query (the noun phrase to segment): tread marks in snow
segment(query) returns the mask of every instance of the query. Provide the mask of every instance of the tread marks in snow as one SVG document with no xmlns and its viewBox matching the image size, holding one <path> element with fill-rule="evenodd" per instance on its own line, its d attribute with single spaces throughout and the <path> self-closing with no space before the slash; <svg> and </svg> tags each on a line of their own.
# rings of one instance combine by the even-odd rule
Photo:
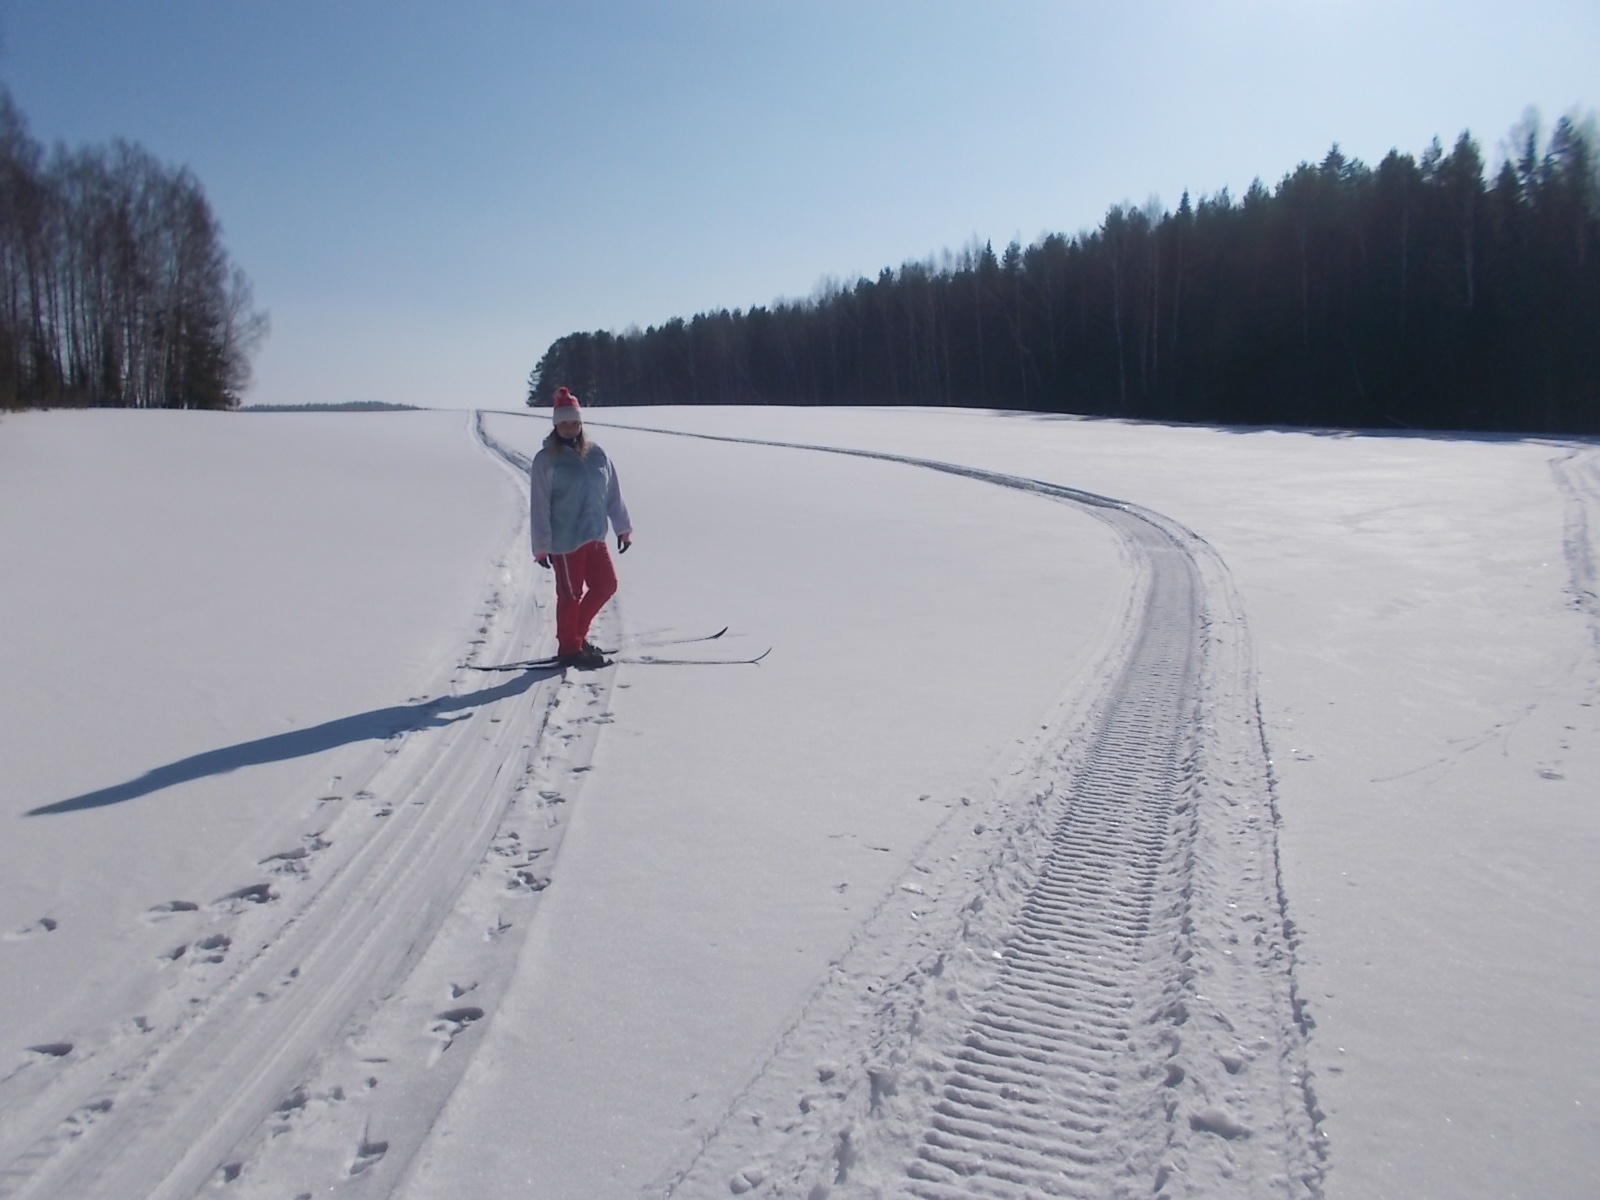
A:
<svg viewBox="0 0 1600 1200">
<path fill-rule="evenodd" d="M 998 985 L 981 1008 L 947 1078 L 942 1099 L 909 1170 L 913 1193 L 934 1200 L 984 1180 L 983 1195 L 1093 1195 L 1114 1156 L 1124 1153 L 1117 1139 L 1103 1136 L 1118 1114 L 1120 1071 L 1128 1050 L 1130 1021 L 1145 974 L 1143 956 L 1187 732 L 1193 726 L 1197 601 L 1192 574 L 1177 563 L 1155 570 L 1138 639 L 1114 691 L 1093 749 L 1012 938 Z"/>
<path fill-rule="evenodd" d="M 1019 764 L 989 806 L 1004 827 L 946 886 L 953 894 L 981 882 L 958 916 L 925 905 L 915 933 L 882 906 L 707 1140 L 661 1184 L 664 1195 L 697 1195 L 716 1178 L 746 1183 L 754 1161 L 770 1195 L 973 1197 L 1188 1195 L 1318 1197 L 1326 1163 L 1303 1045 L 1310 1026 L 1293 979 L 1293 937 L 1277 867 L 1277 812 L 1244 613 L 1221 560 L 1201 538 L 1162 515 L 1076 489 L 975 468 L 883 452 L 618 426 L 649 432 L 840 454 L 918 466 L 1069 502 L 1111 524 L 1132 552 L 1146 587 L 1109 689 L 1086 716 L 1087 695 L 1061 707 L 1030 765 Z M 806 1063 L 820 1051 L 857 1062 L 821 1096 L 806 1080 Z M 897 1096 L 879 1087 L 872 1063 L 887 1056 L 907 1078 Z M 987 975 L 960 964 L 978 962 L 998 931 L 1003 962 Z M 929 863 L 959 846 L 942 832 L 925 847 Z M 1054 821 L 1044 847 L 1018 861 L 1019 847 L 1039 844 L 1040 820 Z M 836 1044 L 840 1027 L 855 1028 L 849 1050 Z M 800 1119 L 778 1115 L 800 1094 Z M 952 961 L 957 975 L 930 986 Z M 960 998 L 976 986 L 972 1010 Z"/>
</svg>

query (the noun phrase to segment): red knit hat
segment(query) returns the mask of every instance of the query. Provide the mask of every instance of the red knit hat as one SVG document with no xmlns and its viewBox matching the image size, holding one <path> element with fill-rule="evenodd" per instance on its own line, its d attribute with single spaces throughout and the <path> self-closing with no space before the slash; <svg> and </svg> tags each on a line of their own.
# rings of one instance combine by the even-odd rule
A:
<svg viewBox="0 0 1600 1200">
<path fill-rule="evenodd" d="M 578 399 L 564 385 L 557 389 L 552 402 L 552 412 L 553 422 L 558 423 L 565 421 L 581 421 L 581 411 Z"/>
</svg>

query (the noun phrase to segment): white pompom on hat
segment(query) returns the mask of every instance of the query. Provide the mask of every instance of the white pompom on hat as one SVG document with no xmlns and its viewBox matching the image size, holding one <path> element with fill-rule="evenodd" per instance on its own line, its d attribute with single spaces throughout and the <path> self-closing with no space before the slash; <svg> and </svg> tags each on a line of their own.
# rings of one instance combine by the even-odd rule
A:
<svg viewBox="0 0 1600 1200">
<path fill-rule="evenodd" d="M 560 423 L 564 421 L 581 421 L 581 411 L 578 399 L 564 385 L 557 389 L 552 402 L 552 415 L 554 423 Z"/>
</svg>

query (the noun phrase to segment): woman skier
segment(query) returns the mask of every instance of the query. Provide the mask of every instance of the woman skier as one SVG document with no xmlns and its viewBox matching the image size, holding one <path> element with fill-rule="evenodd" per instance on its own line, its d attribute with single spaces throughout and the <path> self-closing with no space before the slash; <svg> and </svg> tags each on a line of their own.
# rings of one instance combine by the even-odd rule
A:
<svg viewBox="0 0 1600 1200">
<path fill-rule="evenodd" d="M 603 653 L 586 639 L 593 618 L 617 590 L 617 577 L 605 543 L 608 518 L 616 535 L 618 553 L 625 553 L 632 542 L 632 529 L 614 469 L 604 451 L 585 436 L 578 399 L 564 386 L 557 388 L 552 406 L 553 428 L 531 464 L 531 538 L 533 554 L 539 565 L 554 570 L 557 595 L 556 617 L 559 666 L 592 669 L 608 665 Z"/>
</svg>

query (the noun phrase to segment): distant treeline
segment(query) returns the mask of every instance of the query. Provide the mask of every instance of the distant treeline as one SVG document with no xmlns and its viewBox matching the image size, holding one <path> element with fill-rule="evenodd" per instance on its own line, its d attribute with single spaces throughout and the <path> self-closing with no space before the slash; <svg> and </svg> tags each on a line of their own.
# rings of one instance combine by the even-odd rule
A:
<svg viewBox="0 0 1600 1200">
<path fill-rule="evenodd" d="M 5 88 L 0 87 L 0 406 L 81 405 L 130 407 L 233 408 L 249 377 L 249 355 L 265 332 L 265 316 L 253 311 L 250 286 L 242 271 L 231 265 L 201 185 L 189 171 L 164 165 L 139 146 L 121 142 L 72 150 L 58 143 L 46 157 Z"/>
<path fill-rule="evenodd" d="M 1465 132 L 1447 154 L 1437 140 L 1419 159 L 1392 151 L 1374 170 L 1332 149 L 1319 165 L 1303 164 L 1270 191 L 1258 181 L 1237 201 L 1224 191 L 1170 211 L 1114 206 L 1098 230 L 1008 246 L 998 258 L 988 246 L 818 291 L 809 301 L 703 314 L 643 330 L 570 334 L 551 345 L 530 376 L 528 404 L 544 404 L 563 383 L 591 403 L 721 403 L 965 405 L 1196 422 L 1600 433 L 1600 181 L 1593 128 L 1564 118 L 1544 143 L 1532 118 L 1513 133 L 1513 154 L 1488 182 L 1480 149 Z"/>
</svg>

